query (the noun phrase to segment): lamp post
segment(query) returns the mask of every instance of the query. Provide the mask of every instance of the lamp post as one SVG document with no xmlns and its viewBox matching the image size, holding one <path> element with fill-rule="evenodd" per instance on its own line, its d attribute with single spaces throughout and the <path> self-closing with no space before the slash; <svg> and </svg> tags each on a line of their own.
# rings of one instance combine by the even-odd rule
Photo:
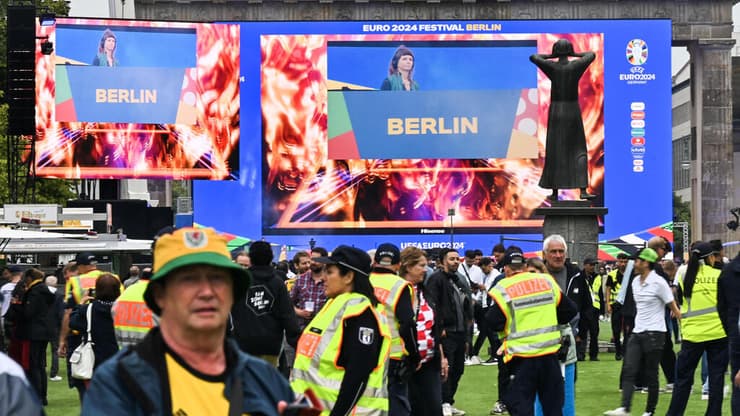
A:
<svg viewBox="0 0 740 416">
<path fill-rule="evenodd" d="M 453 218 L 455 214 L 455 210 L 454 208 L 450 208 L 447 213 L 450 219 L 450 241 L 451 243 L 450 248 L 454 248 L 454 231 Z"/>
</svg>

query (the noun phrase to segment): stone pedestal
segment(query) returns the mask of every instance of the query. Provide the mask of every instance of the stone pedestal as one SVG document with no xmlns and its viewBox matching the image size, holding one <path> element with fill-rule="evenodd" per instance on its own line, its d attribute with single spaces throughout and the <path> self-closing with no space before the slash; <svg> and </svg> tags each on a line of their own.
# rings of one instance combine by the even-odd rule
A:
<svg viewBox="0 0 740 416">
<path fill-rule="evenodd" d="M 592 207 L 590 201 L 554 201 L 551 207 L 537 208 L 534 214 L 544 216 L 543 233 L 543 239 L 553 234 L 560 234 L 565 240 L 568 247 L 567 257 L 573 262 L 580 264 L 587 257 L 597 258 L 599 229 L 598 217 L 606 214 L 609 210 L 604 207 Z"/>
</svg>

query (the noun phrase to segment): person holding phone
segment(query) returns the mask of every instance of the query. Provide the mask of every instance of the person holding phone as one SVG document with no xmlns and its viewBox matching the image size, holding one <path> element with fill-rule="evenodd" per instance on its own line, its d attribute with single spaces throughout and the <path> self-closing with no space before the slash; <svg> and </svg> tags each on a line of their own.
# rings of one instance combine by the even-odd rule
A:
<svg viewBox="0 0 740 416">
<path fill-rule="evenodd" d="M 330 256 L 314 258 L 315 262 L 326 264 L 324 287 L 328 301 L 306 327 L 298 343 L 291 381 L 292 388 L 299 393 L 311 389 L 329 416 L 352 415 L 388 414 L 388 393 L 385 377 L 390 348 L 390 332 L 384 318 L 380 316 L 376 309 L 378 305 L 369 277 L 371 270 L 370 256 L 357 248 L 341 245 Z"/>
<path fill-rule="evenodd" d="M 96 369 L 119 350 L 115 335 L 111 308 L 113 304 L 120 295 L 120 281 L 113 274 L 104 273 L 96 281 L 96 287 L 88 289 L 88 296 L 83 297 L 83 302 L 74 309 L 70 316 L 70 328 L 84 334 L 88 328 L 87 315 L 87 308 L 91 308 L 91 332 L 93 343 L 93 349 L 95 357 L 94 369 Z M 97 292 L 98 296 L 94 297 Z"/>
</svg>

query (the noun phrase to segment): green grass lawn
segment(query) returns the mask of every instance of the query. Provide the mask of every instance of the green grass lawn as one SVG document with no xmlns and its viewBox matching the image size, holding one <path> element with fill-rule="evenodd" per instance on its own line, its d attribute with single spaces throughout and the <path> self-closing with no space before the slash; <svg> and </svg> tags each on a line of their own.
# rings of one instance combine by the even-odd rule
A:
<svg viewBox="0 0 740 416">
<path fill-rule="evenodd" d="M 618 382 L 621 363 L 614 360 L 614 355 L 603 353 L 599 357 L 601 361 L 595 362 L 586 361 L 578 363 L 578 379 L 576 385 L 576 415 L 593 416 L 601 415 L 604 411 L 613 409 L 620 406 L 621 396 L 617 386 Z M 497 397 L 497 370 L 495 366 L 470 366 L 465 369 L 456 397 L 456 407 L 466 411 L 468 416 L 487 416 Z M 699 371 L 697 368 L 697 380 L 695 384 L 695 392 L 691 396 L 685 414 L 690 415 L 699 415 L 704 414 L 707 402 L 701 400 L 700 389 Z M 636 393 L 633 397 L 632 415 L 642 415 L 648 394 Z M 671 395 L 661 393 L 659 399 L 656 415 L 664 415 L 670 402 Z M 724 401 L 722 414 L 730 415 L 729 395 Z M 661 386 L 665 385 L 665 380 L 661 373 Z"/>
<path fill-rule="evenodd" d="M 605 411 L 619 406 L 621 397 L 617 386 L 621 363 L 614 360 L 614 354 L 601 353 L 599 362 L 578 362 L 578 380 L 576 384 L 576 407 L 578 416 L 599 416 Z M 456 398 L 456 407 L 464 410 L 471 416 L 487 416 L 497 397 L 497 366 L 472 366 L 465 369 Z M 48 395 L 49 406 L 45 409 L 49 416 L 66 416 L 79 414 L 79 406 L 76 391 L 68 388 L 66 377 L 66 368 L 64 363 L 60 362 L 60 373 L 65 379 L 59 382 L 49 382 Z M 699 369 L 696 370 L 695 393 L 692 394 L 685 415 L 700 415 L 704 413 L 707 402 L 701 400 L 700 391 Z M 641 415 L 645 405 L 647 394 L 635 393 L 633 403 L 633 414 Z M 670 399 L 670 394 L 661 394 L 656 414 L 662 415 L 666 412 Z M 723 414 L 730 415 L 729 395 L 723 402 Z M 661 386 L 665 385 L 665 380 L 661 372 L 660 379 Z M 602 324 L 602 339 L 605 332 Z M 485 346 L 481 351 L 488 350 Z M 726 384 L 730 383 L 728 376 Z"/>
<path fill-rule="evenodd" d="M 615 361 L 613 353 L 601 353 L 597 362 L 586 361 L 577 363 L 576 399 L 576 415 L 581 416 L 595 416 L 602 415 L 604 411 L 614 409 L 621 405 L 621 395 L 618 384 L 622 361 Z M 455 407 L 466 411 L 469 416 L 483 416 L 488 415 L 497 398 L 497 366 L 469 366 L 462 377 L 456 397 Z M 694 392 L 689 400 L 685 415 L 689 416 L 704 414 L 707 402 L 701 400 L 700 365 L 695 372 Z M 632 414 L 640 416 L 645 409 L 647 395 L 637 391 L 633 397 Z M 655 415 L 665 415 L 671 398 L 670 394 L 661 393 Z M 611 335 L 611 329 L 608 322 L 601 322 L 599 338 L 608 341 Z M 728 394 L 723 403 L 723 414 L 730 415 L 730 397 Z M 664 387 L 666 380 L 660 370 L 660 386 Z M 724 385 L 732 386 L 729 374 Z M 675 352 L 680 351 L 680 345 L 674 345 Z M 487 343 L 480 351 L 487 351 Z M 488 355 L 483 353 L 482 359 L 487 359 Z"/>
<path fill-rule="evenodd" d="M 45 409 L 48 416 L 60 416 L 79 415 L 80 411 L 80 406 L 77 395 L 77 391 L 68 387 L 66 368 L 66 361 L 60 358 L 60 376 L 64 379 L 61 381 L 48 381 L 48 385 L 47 392 L 49 405 Z M 51 359 L 47 359 L 47 375 L 48 373 Z"/>
</svg>

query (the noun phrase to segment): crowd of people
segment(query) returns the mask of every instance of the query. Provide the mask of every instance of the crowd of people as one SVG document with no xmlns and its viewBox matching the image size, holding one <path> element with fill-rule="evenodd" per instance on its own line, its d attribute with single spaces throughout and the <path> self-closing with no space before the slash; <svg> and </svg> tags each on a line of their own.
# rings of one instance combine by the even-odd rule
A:
<svg viewBox="0 0 740 416">
<path fill-rule="evenodd" d="M 738 333 L 740 306 L 740 256 L 728 262 L 719 242 L 694 242 L 688 264 L 677 266 L 669 256 L 671 244 L 658 236 L 632 256 L 620 254 L 612 265 L 593 258 L 569 259 L 567 242 L 559 235 L 549 235 L 543 242 L 541 257 L 524 253 L 518 246 L 495 245 L 489 258 L 480 250 L 458 251 L 446 248 L 431 252 L 384 243 L 369 251 L 346 245 L 297 253 L 290 262 L 276 264 L 271 243 L 256 240 L 244 251 L 229 253 L 224 237 L 210 229 L 165 229 L 155 237 L 151 265 L 131 268 L 127 279 L 98 269 L 94 253 L 81 253 L 63 269 L 64 282 L 57 290 L 57 277 L 14 265 L 4 269 L 0 290 L 2 306 L 0 377 L 11 388 L 0 394 L 0 414 L 43 414 L 49 381 L 63 381 L 57 359 L 67 359 L 67 383 L 78 392 L 83 415 L 116 414 L 412 415 L 465 416 L 455 398 L 467 365 L 497 366 L 498 382 L 490 414 L 533 415 L 577 415 L 575 392 L 578 361 L 599 361 L 599 322 L 610 320 L 616 361 L 622 361 L 620 406 L 604 415 L 630 415 L 634 391 L 644 390 L 649 394 L 643 416 L 654 416 L 660 393 L 659 367 L 667 380 L 663 391 L 671 394 L 667 415 L 684 415 L 696 368 L 702 363 L 708 415 L 720 415 L 728 373 L 734 387 L 731 404 L 733 414 L 740 414 L 740 337 Z M 90 378 L 72 374 L 72 367 L 80 362 L 78 347 L 92 341 L 95 374 Z M 47 374 L 47 350 L 51 344 L 52 366 Z M 487 340 L 488 359 L 480 358 Z M 682 345 L 676 356 L 673 341 Z"/>
</svg>

